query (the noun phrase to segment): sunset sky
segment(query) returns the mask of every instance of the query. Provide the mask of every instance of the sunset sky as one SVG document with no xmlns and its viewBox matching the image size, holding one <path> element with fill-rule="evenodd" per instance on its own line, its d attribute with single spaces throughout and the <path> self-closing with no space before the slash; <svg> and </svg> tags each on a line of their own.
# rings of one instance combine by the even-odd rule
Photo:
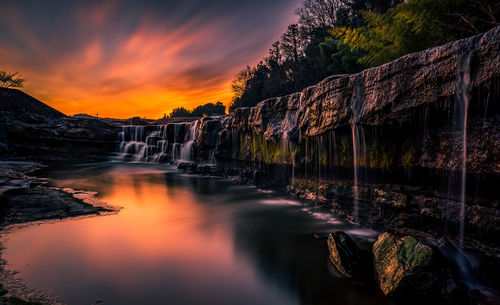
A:
<svg viewBox="0 0 500 305">
<path fill-rule="evenodd" d="M 15 1 L 0 0 L 0 69 L 10 72 L 19 71 L 27 80 L 24 91 L 68 115 L 84 113 L 106 117 L 128 118 L 134 116 L 157 118 L 179 106 L 190 108 L 209 102 L 221 101 L 228 105 L 231 97 L 230 83 L 236 73 L 247 65 L 253 65 L 266 54 L 271 45 L 297 17 L 294 12 L 303 0 L 200 0 L 132 1 L 128 0 L 94 1 L 49 0 Z"/>
</svg>

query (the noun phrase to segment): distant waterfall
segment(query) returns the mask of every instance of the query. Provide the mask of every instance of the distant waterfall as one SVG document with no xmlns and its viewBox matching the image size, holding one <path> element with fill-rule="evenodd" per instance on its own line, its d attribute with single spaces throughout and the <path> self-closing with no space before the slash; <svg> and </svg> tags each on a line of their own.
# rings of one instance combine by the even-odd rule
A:
<svg viewBox="0 0 500 305">
<path fill-rule="evenodd" d="M 121 131 L 118 135 L 120 143 L 119 147 L 118 160 L 122 161 L 143 162 L 157 163 L 174 162 L 180 160 L 185 160 L 194 161 L 194 143 L 196 136 L 197 121 L 190 123 L 175 123 L 164 125 L 134 126 L 136 125 L 123 126 Z"/>
</svg>

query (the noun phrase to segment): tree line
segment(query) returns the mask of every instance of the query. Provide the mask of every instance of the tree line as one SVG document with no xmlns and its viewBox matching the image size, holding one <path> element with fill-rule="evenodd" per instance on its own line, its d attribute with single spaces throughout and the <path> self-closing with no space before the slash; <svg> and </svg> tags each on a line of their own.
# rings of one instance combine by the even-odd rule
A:
<svg viewBox="0 0 500 305">
<path fill-rule="evenodd" d="M 192 110 L 189 110 L 183 107 L 179 107 L 174 109 L 169 115 L 169 117 L 195 117 L 212 116 L 225 115 L 225 106 L 220 102 L 214 103 L 209 103 L 202 105 L 198 106 Z"/>
<path fill-rule="evenodd" d="M 268 54 L 254 67 L 247 66 L 235 76 L 231 86 L 234 95 L 230 111 L 236 108 L 254 106 L 260 101 L 272 97 L 284 95 L 299 91 L 333 74 L 350 74 L 391 61 L 403 55 L 483 32 L 500 24 L 500 2 L 495 0 L 315 0 L 305 0 L 297 11 L 298 23 L 289 25 L 287 30 L 271 47 Z"/>
</svg>

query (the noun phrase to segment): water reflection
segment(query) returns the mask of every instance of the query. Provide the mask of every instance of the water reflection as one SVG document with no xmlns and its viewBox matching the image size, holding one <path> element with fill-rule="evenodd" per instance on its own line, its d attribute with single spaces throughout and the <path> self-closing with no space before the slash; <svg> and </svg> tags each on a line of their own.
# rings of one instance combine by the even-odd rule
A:
<svg viewBox="0 0 500 305">
<path fill-rule="evenodd" d="M 69 304 L 90 304 L 100 298 L 107 304 L 383 304 L 387 302 L 371 288 L 357 283 L 338 279 L 328 272 L 327 255 L 325 241 L 314 239 L 313 233 L 330 231 L 336 229 L 356 229 L 337 220 L 324 210 L 302 206 L 292 200 L 279 198 L 276 194 L 246 186 L 237 186 L 219 178 L 182 175 L 172 169 L 147 165 L 97 164 L 51 171 L 47 174 L 57 186 L 98 191 L 103 201 L 124 207 L 120 214 L 44 224 L 15 231 L 9 236 L 4 254 L 12 269 L 20 271 L 19 275 L 29 286 L 60 295 Z M 373 232 L 360 230 L 360 235 L 368 234 L 373 238 Z"/>
</svg>

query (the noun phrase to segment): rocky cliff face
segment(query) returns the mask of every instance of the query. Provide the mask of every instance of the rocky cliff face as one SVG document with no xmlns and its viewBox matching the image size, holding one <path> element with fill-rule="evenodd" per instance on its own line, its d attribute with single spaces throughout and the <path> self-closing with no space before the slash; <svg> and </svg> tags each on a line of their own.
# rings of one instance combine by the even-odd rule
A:
<svg viewBox="0 0 500 305">
<path fill-rule="evenodd" d="M 470 98 L 467 146 L 468 173 L 500 173 L 499 90 L 500 78 L 500 26 L 484 34 L 405 56 L 393 62 L 352 75 L 335 75 L 298 93 L 263 101 L 255 107 L 239 109 L 224 120 L 230 120 L 222 134 L 229 140 L 236 138 L 244 143 L 247 135 L 263 137 L 264 141 L 306 146 L 306 142 L 318 141 L 337 147 L 337 153 L 352 152 L 352 129 L 356 128 L 362 141 L 361 165 L 371 168 L 415 167 L 451 170 L 459 166 L 461 132 L 452 126 L 461 120 L 454 114 L 460 110 L 455 102 L 462 94 Z M 239 156 L 245 159 L 254 157 L 266 161 L 264 156 L 252 155 L 253 144 L 239 145 Z M 336 160 L 329 165 L 348 167 L 353 164 L 348 155 L 344 160 Z M 285 154 L 290 152 L 272 151 L 274 155 Z M 333 135 L 335 139 L 326 141 L 326 137 Z M 235 131 L 238 137 L 229 137 Z"/>
</svg>

